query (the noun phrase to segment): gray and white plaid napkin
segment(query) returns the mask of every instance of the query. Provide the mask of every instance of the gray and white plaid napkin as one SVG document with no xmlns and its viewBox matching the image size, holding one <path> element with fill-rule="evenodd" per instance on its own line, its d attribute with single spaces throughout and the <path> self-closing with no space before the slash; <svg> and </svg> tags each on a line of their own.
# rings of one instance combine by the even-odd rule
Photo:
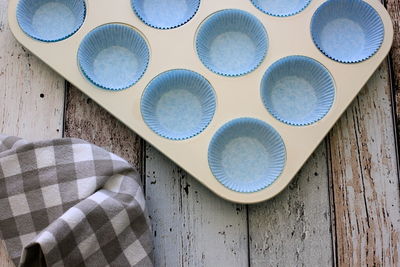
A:
<svg viewBox="0 0 400 267">
<path fill-rule="evenodd" d="M 123 159 L 98 147 L 78 139 L 60 139 L 30 143 L 19 138 L 0 135 L 0 231 L 1 237 L 5 242 L 8 253 L 16 265 L 31 266 L 152 266 L 151 257 L 153 249 L 151 239 L 150 226 L 145 207 L 145 202 L 138 173 Z"/>
</svg>

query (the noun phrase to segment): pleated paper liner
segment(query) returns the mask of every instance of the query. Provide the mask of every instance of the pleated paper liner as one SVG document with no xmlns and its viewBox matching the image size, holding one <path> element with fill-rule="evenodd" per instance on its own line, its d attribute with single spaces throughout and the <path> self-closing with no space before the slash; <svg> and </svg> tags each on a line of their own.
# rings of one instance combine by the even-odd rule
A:
<svg viewBox="0 0 400 267">
<path fill-rule="evenodd" d="M 29 36 L 40 41 L 47 42 L 54 42 L 63 40 L 71 36 L 80 28 L 84 21 L 86 12 L 86 9 L 84 0 L 20 0 L 18 4 L 16 14 L 18 23 L 22 30 Z"/>
<path fill-rule="evenodd" d="M 208 159 L 210 168 L 216 179 L 226 187 L 234 191 L 245 193 L 255 192 L 264 189 L 273 183 L 281 174 L 285 165 L 286 157 L 286 151 L 284 143 L 281 137 L 276 130 L 266 123 L 260 120 L 252 118 L 240 118 L 231 121 L 222 126 L 213 137 L 209 146 Z"/>
<path fill-rule="evenodd" d="M 261 64 L 265 57 L 268 49 L 268 36 L 264 27 L 256 17 L 247 12 L 234 9 L 228 9 L 217 12 L 204 21 L 200 27 L 196 39 L 196 44 L 198 56 L 204 65 L 210 70 L 218 74 L 226 76 L 238 76 L 246 74 L 254 70 Z"/>
<path fill-rule="evenodd" d="M 178 69 L 165 72 L 153 79 L 146 88 L 141 101 L 141 110 L 144 121 L 154 132 L 163 137 L 174 140 L 182 140 L 194 137 L 202 132 L 209 124 L 214 116 L 216 105 L 216 98 L 212 86 L 204 77 L 197 73 L 189 70 Z"/>
<path fill-rule="evenodd" d="M 134 11 L 139 18 L 146 24 L 154 28 L 161 29 L 170 29 L 179 27 L 185 24 L 191 20 L 196 13 L 198 9 L 200 4 L 200 0 L 162 0 L 164 1 L 156 0 L 131 0 L 131 4 Z"/>
<path fill-rule="evenodd" d="M 297 126 L 301 126 L 313 124 L 321 119 L 328 113 L 332 106 L 335 95 L 335 87 L 333 78 L 327 69 L 321 64 L 315 60 L 304 56 L 289 56 L 274 63 L 265 73 L 261 83 L 261 96 L 264 104 L 268 111 L 277 119 L 287 124 Z"/>
<path fill-rule="evenodd" d="M 295 1 L 291 0 L 251 0 L 254 6 L 266 14 L 273 16 L 281 17 L 285 17 L 294 15 L 299 13 L 305 9 L 309 4 L 312 0 L 299 0 Z"/>
<path fill-rule="evenodd" d="M 119 24 L 106 24 L 91 31 L 83 40 L 78 51 L 78 61 L 82 71 L 87 78 L 94 84 L 104 89 L 113 90 L 120 90 L 125 89 L 135 84 L 142 76 L 146 70 L 149 60 L 149 49 L 145 40 L 138 32 L 131 27 Z"/>
<path fill-rule="evenodd" d="M 321 5 L 317 10 L 313 16 L 311 26 L 311 32 L 315 44 L 325 55 L 334 60 L 343 63 L 355 63 L 363 61 L 371 57 L 378 51 L 382 44 L 384 35 L 384 26 L 382 20 L 377 12 L 368 4 L 361 0 L 329 0 Z"/>
</svg>

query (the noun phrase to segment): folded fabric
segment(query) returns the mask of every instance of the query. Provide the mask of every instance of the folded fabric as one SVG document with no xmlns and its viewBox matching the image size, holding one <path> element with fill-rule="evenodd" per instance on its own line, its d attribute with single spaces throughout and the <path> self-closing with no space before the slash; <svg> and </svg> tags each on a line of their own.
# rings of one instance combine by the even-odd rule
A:
<svg viewBox="0 0 400 267">
<path fill-rule="evenodd" d="M 0 135 L 0 233 L 9 254 L 16 265 L 25 266 L 152 266 L 152 254 L 153 248 L 151 238 L 150 225 L 146 211 L 144 196 L 140 184 L 140 178 L 137 171 L 121 158 L 98 147 L 78 139 L 60 139 L 38 142 L 28 142 L 19 138 Z"/>
</svg>

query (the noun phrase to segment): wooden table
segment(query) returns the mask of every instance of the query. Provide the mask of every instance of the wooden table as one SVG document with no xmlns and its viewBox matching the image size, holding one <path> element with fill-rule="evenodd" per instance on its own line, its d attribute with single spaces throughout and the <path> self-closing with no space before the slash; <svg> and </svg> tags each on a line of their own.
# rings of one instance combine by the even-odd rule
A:
<svg viewBox="0 0 400 267">
<path fill-rule="evenodd" d="M 134 134 L 33 56 L 16 42 L 8 27 L 6 11 L 8 0 L 0 0 L 0 132 L 33 140 L 61 137 L 76 137 L 88 140 L 117 154 L 128 160 L 141 171 L 147 200 L 147 205 L 152 221 L 155 246 L 155 262 L 157 266 L 321 266 L 335 265 L 346 266 L 400 266 L 400 213 L 398 135 L 400 123 L 400 2 L 396 0 L 384 0 L 394 20 L 396 29 L 395 43 L 390 57 L 382 64 L 356 99 L 287 189 L 274 199 L 261 204 L 248 206 L 229 203 L 217 197 Z M 4 248 L 0 248 L 0 266 L 11 266 Z"/>
</svg>

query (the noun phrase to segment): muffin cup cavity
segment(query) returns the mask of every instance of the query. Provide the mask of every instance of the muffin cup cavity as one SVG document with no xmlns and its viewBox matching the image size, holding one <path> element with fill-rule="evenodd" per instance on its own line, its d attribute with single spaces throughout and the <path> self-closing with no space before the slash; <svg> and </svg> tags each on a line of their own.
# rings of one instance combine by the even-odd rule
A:
<svg viewBox="0 0 400 267">
<path fill-rule="evenodd" d="M 211 170 L 216 179 L 226 187 L 234 191 L 244 193 L 250 193 L 259 191 L 271 185 L 281 174 L 284 168 L 286 159 L 286 152 L 284 143 L 278 132 L 271 126 L 260 120 L 252 118 L 240 118 L 231 121 L 222 126 L 213 137 L 209 146 L 208 155 L 208 161 Z"/>
<path fill-rule="evenodd" d="M 268 35 L 262 23 L 254 16 L 244 11 L 233 9 L 226 9 L 218 12 L 212 15 L 202 23 L 198 31 L 196 39 L 196 47 L 198 56 L 204 65 L 210 70 L 220 75 L 229 76 L 238 76 L 246 74 L 253 71 L 261 64 L 265 57 L 268 49 Z"/>
<path fill-rule="evenodd" d="M 329 0 L 321 5 L 314 14 L 311 23 L 311 32 L 314 43 L 318 47 L 320 51 L 333 60 L 343 63 L 356 63 L 366 60 L 372 56 L 378 51 L 382 44 L 384 36 L 384 26 L 381 18 L 374 8 L 362 0 Z"/>
<path fill-rule="evenodd" d="M 315 60 L 304 56 L 289 56 L 274 63 L 266 72 L 263 77 L 261 84 L 261 96 L 264 104 L 267 109 L 276 119 L 287 124 L 297 126 L 303 126 L 312 124 L 322 119 L 328 113 L 332 106 L 335 95 L 335 87 L 333 78 L 327 69 L 321 64 Z"/>
<path fill-rule="evenodd" d="M 264 13 L 272 16 L 281 17 L 286 17 L 294 15 L 299 13 L 305 9 L 309 4 L 312 0 L 300 0 L 296 1 L 290 0 L 251 0 L 254 6 Z"/>
<path fill-rule="evenodd" d="M 154 0 L 131 0 L 131 4 L 134 11 L 139 18 L 146 24 L 154 28 L 161 29 L 170 29 L 179 27 L 187 23 L 193 18 L 197 11 L 200 5 L 200 0 L 168 0 L 164 1 Z"/>
<path fill-rule="evenodd" d="M 159 135 L 168 139 L 175 140 L 182 140 L 191 138 L 201 133 L 209 124 L 214 116 L 216 105 L 216 99 L 213 88 L 209 82 L 204 77 L 197 73 L 189 70 L 178 69 L 165 72 L 153 79 L 146 88 L 141 101 L 141 110 L 143 119 L 150 129 Z"/>
<path fill-rule="evenodd" d="M 130 27 L 120 24 L 108 24 L 99 27 L 91 31 L 83 40 L 78 51 L 78 61 L 83 74 L 94 84 L 104 89 L 113 90 L 121 90 L 132 86 L 139 80 L 146 71 L 149 60 L 149 49 L 145 40 L 137 31 Z"/>
<path fill-rule="evenodd" d="M 45 42 L 55 42 L 63 40 L 69 37 L 79 30 L 84 21 L 86 13 L 86 8 L 84 0 L 20 0 L 17 7 L 16 15 L 19 26 L 26 34 L 32 38 Z"/>
</svg>

